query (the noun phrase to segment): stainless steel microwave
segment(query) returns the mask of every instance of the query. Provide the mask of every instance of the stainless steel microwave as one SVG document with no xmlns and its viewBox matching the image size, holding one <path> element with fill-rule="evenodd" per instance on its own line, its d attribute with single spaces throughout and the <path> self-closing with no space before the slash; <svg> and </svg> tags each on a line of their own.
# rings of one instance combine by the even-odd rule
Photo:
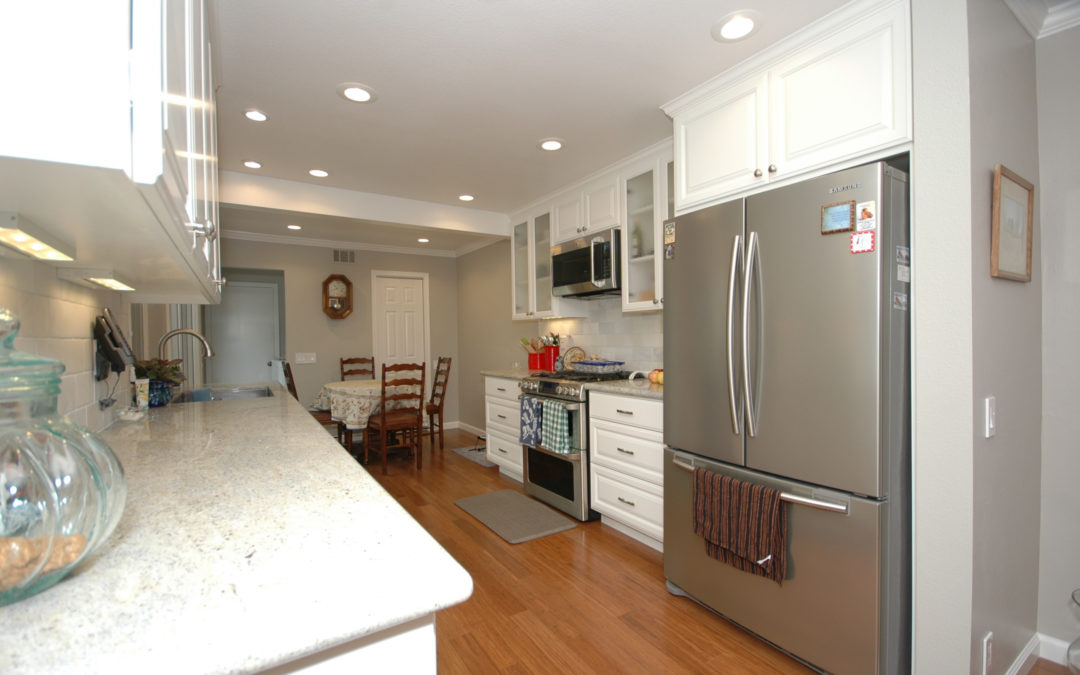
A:
<svg viewBox="0 0 1080 675">
<path fill-rule="evenodd" d="M 621 286 L 620 229 L 613 228 L 555 245 L 551 249 L 553 284 L 553 296 L 588 296 L 602 294 L 620 293 Z"/>
</svg>

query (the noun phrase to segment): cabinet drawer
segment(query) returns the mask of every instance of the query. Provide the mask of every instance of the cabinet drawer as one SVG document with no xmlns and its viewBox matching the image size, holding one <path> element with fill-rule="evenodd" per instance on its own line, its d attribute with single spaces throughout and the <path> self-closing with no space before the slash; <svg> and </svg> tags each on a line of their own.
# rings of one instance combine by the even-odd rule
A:
<svg viewBox="0 0 1080 675">
<path fill-rule="evenodd" d="M 590 419 L 604 419 L 624 424 L 628 424 L 658 431 L 663 431 L 663 402 L 653 399 L 613 395 L 601 392 L 590 392 L 589 399 L 589 411 Z"/>
<path fill-rule="evenodd" d="M 521 475 L 523 466 L 523 459 L 522 446 L 515 440 L 500 435 L 488 433 L 487 438 L 487 458 L 514 474 Z"/>
<path fill-rule="evenodd" d="M 663 472 L 663 438 L 660 432 L 642 430 L 602 420 L 594 420 L 591 424 L 591 433 L 590 444 L 593 466 L 602 465 L 658 485 L 662 485 Z"/>
<path fill-rule="evenodd" d="M 520 438 L 520 405 L 516 400 L 511 402 L 489 396 L 486 400 L 486 425 L 490 431 L 494 429 L 497 433 L 501 433 L 507 437 Z"/>
<path fill-rule="evenodd" d="M 660 541 L 663 539 L 663 487 L 643 482 L 602 466 L 592 465 L 590 481 L 592 508 L 598 512 Z"/>
<path fill-rule="evenodd" d="M 519 384 L 517 380 L 503 378 L 487 377 L 485 380 L 485 394 L 488 396 L 516 401 L 520 393 Z"/>
</svg>

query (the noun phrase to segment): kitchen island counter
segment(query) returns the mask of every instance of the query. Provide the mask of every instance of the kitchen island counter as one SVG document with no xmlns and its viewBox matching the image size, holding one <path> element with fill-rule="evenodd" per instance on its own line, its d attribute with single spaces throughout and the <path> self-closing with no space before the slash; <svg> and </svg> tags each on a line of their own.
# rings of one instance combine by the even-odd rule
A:
<svg viewBox="0 0 1080 675">
<path fill-rule="evenodd" d="M 123 518 L 110 539 L 72 574 L 49 590 L 1 609 L 5 629 L 0 632 L 0 673 L 253 672 L 284 664 L 312 666 L 331 658 L 351 665 L 410 664 L 435 672 L 434 611 L 465 601 L 472 592 L 472 577 L 277 383 L 272 397 L 178 404 L 152 410 L 141 422 L 117 422 L 101 434 L 120 458 L 125 470 L 128 493 Z"/>
</svg>

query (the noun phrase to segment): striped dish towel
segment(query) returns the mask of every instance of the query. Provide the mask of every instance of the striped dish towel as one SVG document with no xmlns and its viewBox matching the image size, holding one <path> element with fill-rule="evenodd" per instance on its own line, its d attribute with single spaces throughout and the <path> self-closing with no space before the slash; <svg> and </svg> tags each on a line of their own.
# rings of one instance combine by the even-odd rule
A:
<svg viewBox="0 0 1080 675">
<path fill-rule="evenodd" d="M 561 402 L 548 400 L 544 400 L 542 408 L 542 446 L 554 452 L 567 454 L 571 452 L 569 423 L 569 414 Z"/>
<path fill-rule="evenodd" d="M 698 467 L 694 471 L 694 532 L 705 539 L 706 552 L 711 556 L 740 570 L 765 577 L 781 585 L 786 573 L 786 542 L 787 518 L 779 490 L 743 481 Z"/>
<path fill-rule="evenodd" d="M 523 395 L 520 400 L 520 443 L 525 446 L 535 447 L 541 444 L 542 438 L 541 422 L 542 418 L 542 402 L 537 398 Z"/>
</svg>

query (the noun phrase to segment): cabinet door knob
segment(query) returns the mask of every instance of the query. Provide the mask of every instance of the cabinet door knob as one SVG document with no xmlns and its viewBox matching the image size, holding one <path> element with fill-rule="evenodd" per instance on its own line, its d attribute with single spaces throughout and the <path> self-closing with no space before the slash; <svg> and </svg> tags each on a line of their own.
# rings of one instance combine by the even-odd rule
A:
<svg viewBox="0 0 1080 675">
<path fill-rule="evenodd" d="M 761 169 L 756 169 L 754 172 L 754 177 L 762 177 L 763 173 Z"/>
<path fill-rule="evenodd" d="M 660 301 L 658 299 L 654 298 L 652 302 L 654 303 L 652 304 L 659 304 Z"/>
<path fill-rule="evenodd" d="M 774 164 L 770 164 L 768 168 L 769 173 L 776 173 L 778 170 L 777 166 Z"/>
</svg>

